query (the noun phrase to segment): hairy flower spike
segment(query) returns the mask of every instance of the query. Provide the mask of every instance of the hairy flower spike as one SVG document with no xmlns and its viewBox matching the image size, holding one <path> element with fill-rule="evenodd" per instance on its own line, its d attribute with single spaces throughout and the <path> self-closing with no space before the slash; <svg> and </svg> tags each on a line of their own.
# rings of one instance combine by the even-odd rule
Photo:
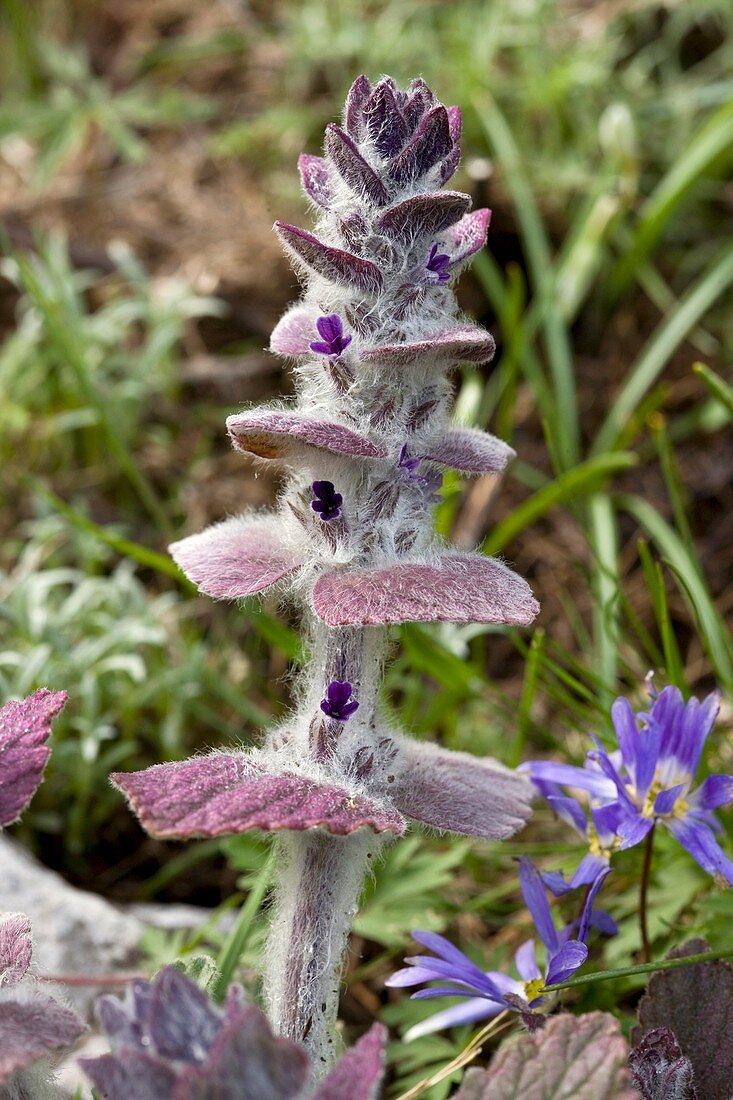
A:
<svg viewBox="0 0 733 1100">
<path fill-rule="evenodd" d="M 326 697 L 320 703 L 321 710 L 328 716 L 342 722 L 346 721 L 359 707 L 359 702 L 352 698 L 352 685 L 347 681 L 343 682 L 336 680 L 329 684 L 326 693 Z"/>
<path fill-rule="evenodd" d="M 248 456 L 285 465 L 288 474 L 279 510 L 274 515 L 243 514 L 175 543 L 171 552 L 187 576 L 213 598 L 234 600 L 278 587 L 288 591 L 301 607 L 309 641 L 294 713 L 255 750 L 218 753 L 115 778 L 147 829 L 158 836 L 215 836 L 252 827 L 279 833 L 278 875 L 264 981 L 270 1018 L 277 1032 L 305 1043 L 321 1067 L 332 1059 L 341 962 L 366 871 L 388 834 L 400 835 L 408 817 L 436 828 L 491 839 L 507 838 L 530 816 L 531 783 L 496 762 L 417 743 L 391 727 L 380 705 L 380 676 L 388 648 L 387 626 L 408 621 L 529 625 L 539 610 L 527 583 L 498 560 L 446 548 L 434 532 L 431 504 L 446 466 L 470 475 L 501 471 L 514 452 L 487 432 L 450 425 L 451 386 L 446 374 L 460 363 L 487 363 L 495 351 L 491 335 L 460 314 L 451 283 L 485 241 L 490 211 L 472 210 L 470 196 L 441 188 L 459 166 L 460 111 L 440 104 L 421 78 L 402 90 L 388 77 L 373 83 L 361 75 L 349 91 L 342 120 L 326 128 L 323 156 L 303 154 L 297 165 L 316 220 L 313 231 L 278 221 L 274 226 L 304 286 L 303 298 L 288 310 L 272 334 L 271 351 L 295 361 L 296 400 L 243 411 L 226 422 L 235 448 Z M 312 486 L 310 510 L 303 500 L 303 484 Z M 340 520 L 348 501 L 348 525 Z"/>
</svg>

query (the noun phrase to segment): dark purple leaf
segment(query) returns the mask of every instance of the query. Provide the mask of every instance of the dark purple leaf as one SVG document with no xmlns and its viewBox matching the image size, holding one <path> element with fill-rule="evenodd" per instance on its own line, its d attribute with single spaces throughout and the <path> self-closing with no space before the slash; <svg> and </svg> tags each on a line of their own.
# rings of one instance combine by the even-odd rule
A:
<svg viewBox="0 0 733 1100">
<path fill-rule="evenodd" d="M 364 108 L 372 90 L 371 83 L 365 75 L 360 75 L 351 86 L 347 96 L 344 115 L 344 127 L 352 137 L 358 140 L 364 136 L 365 130 Z"/>
<path fill-rule="evenodd" d="M 563 1013 L 550 1018 L 545 1027 L 534 1034 L 523 1034 L 504 1042 L 487 1070 L 477 1069 L 469 1070 L 454 1100 L 583 1100 L 640 1100 L 631 1085 L 626 1064 L 628 1050 L 617 1020 L 608 1013 L 595 1012 L 580 1016 Z"/>
<path fill-rule="evenodd" d="M 0 1000 L 0 1085 L 6 1083 L 11 1074 L 56 1050 L 67 1047 L 74 1043 L 85 1027 L 74 1013 L 49 997 L 38 995 L 32 999 L 23 1001 Z"/>
<path fill-rule="evenodd" d="M 401 835 L 405 824 L 397 811 L 343 788 L 319 782 L 297 774 L 267 774 L 262 765 L 243 753 L 221 753 L 197 757 L 182 762 L 157 765 L 136 773 L 114 773 L 110 778 L 126 795 L 145 830 L 155 837 L 184 839 L 196 836 L 210 837 L 256 829 L 268 831 L 283 829 L 300 831 L 320 826 L 335 835 L 345 835 L 361 827 L 368 827 L 377 832 L 389 830 Z"/>
<path fill-rule="evenodd" d="M 451 266 L 455 268 L 466 262 L 485 245 L 491 216 L 491 210 L 483 208 L 467 214 L 455 225 L 442 234 L 441 246 L 451 255 Z"/>
<path fill-rule="evenodd" d="M 157 1051 L 163 1058 L 196 1061 L 204 1059 L 211 1049 L 221 1024 L 220 1018 L 205 993 L 179 970 L 173 966 L 164 968 L 155 984 L 149 1008 L 149 1035 Z"/>
<path fill-rule="evenodd" d="M 644 1100 L 698 1100 L 691 1063 L 682 1053 L 673 1033 L 667 1027 L 661 1027 L 647 1033 L 631 1052 L 629 1060 L 633 1081 Z"/>
<path fill-rule="evenodd" d="M 384 205 L 388 200 L 387 190 L 376 172 L 361 154 L 352 140 L 340 127 L 332 123 L 326 127 L 325 142 L 326 153 L 345 182 L 357 196 L 367 198 L 378 205 Z"/>
<path fill-rule="evenodd" d="M 257 518 L 245 516 L 229 519 L 173 544 L 168 549 L 181 571 L 205 594 L 218 599 L 235 599 L 255 594 L 271 586 L 297 570 L 303 564 L 282 543 L 281 519 L 276 517 Z"/>
<path fill-rule="evenodd" d="M 391 796 L 396 806 L 406 815 L 442 830 L 488 839 L 503 839 L 513 834 L 524 825 L 531 815 L 532 784 L 522 776 L 495 761 L 449 750 L 425 742 L 413 743 L 406 739 L 402 741 L 396 780 L 391 789 Z"/>
<path fill-rule="evenodd" d="M 410 240 L 420 235 L 435 236 L 466 215 L 471 205 L 470 197 L 460 192 L 450 191 L 424 193 L 413 196 L 388 209 L 378 221 L 378 229 L 397 239 Z"/>
<path fill-rule="evenodd" d="M 425 115 L 435 103 L 434 96 L 423 79 L 419 78 L 411 83 L 409 94 L 403 110 L 406 119 L 411 130 L 415 130 Z"/>
<path fill-rule="evenodd" d="M 298 166 L 302 186 L 307 196 L 317 205 L 323 209 L 329 210 L 333 198 L 333 194 L 330 182 L 330 174 L 328 162 L 324 158 L 307 154 L 301 154 L 298 160 Z"/>
<path fill-rule="evenodd" d="M 461 362 L 486 363 L 493 357 L 495 346 L 493 338 L 487 331 L 475 326 L 464 325 L 436 332 L 429 338 L 414 343 L 396 344 L 364 349 L 360 357 L 363 362 L 396 366 L 404 366 L 423 360 L 436 364 L 447 364 Z"/>
<path fill-rule="evenodd" d="M 379 1100 L 381 1093 L 380 1087 L 384 1074 L 387 1031 L 383 1025 L 375 1023 L 365 1035 L 342 1057 L 334 1068 L 317 1088 L 312 1100 Z"/>
<path fill-rule="evenodd" d="M 486 622 L 513 625 L 529 625 L 540 609 L 526 582 L 498 561 L 475 554 L 449 554 L 434 563 L 405 562 L 377 569 L 347 569 L 323 574 L 313 588 L 313 603 L 316 615 L 330 626 L 355 625 L 373 625 L 414 621 Z"/>
<path fill-rule="evenodd" d="M 0 987 L 17 984 L 27 972 L 32 956 L 31 922 L 26 915 L 21 913 L 0 913 Z"/>
<path fill-rule="evenodd" d="M 389 169 L 389 177 L 401 185 L 406 185 L 425 174 L 451 151 L 453 145 L 450 134 L 449 118 L 445 106 L 435 106 L 425 115 L 419 124 L 412 138 L 405 147 L 393 160 Z"/>
<path fill-rule="evenodd" d="M 360 458 L 384 458 L 387 453 L 384 447 L 340 424 L 317 420 L 297 412 L 263 409 L 231 416 L 225 421 L 234 445 L 240 451 L 269 459 L 279 459 L 298 458 L 311 449 Z"/>
<path fill-rule="evenodd" d="M 31 799 L 41 781 L 50 750 L 46 743 L 51 731 L 52 719 L 60 712 L 67 700 L 67 692 L 52 692 L 43 687 L 21 702 L 11 700 L 0 709 L 0 828 L 16 821 Z"/>
<path fill-rule="evenodd" d="M 439 169 L 439 181 L 441 185 L 446 184 L 452 177 L 455 173 L 459 165 L 461 157 L 460 145 L 455 145 L 449 154 L 444 159 L 441 163 Z"/>
<path fill-rule="evenodd" d="M 509 445 L 488 433 L 475 429 L 458 427 L 449 429 L 433 440 L 424 448 L 423 455 L 426 460 L 450 467 L 466 474 L 500 473 L 515 455 L 514 451 Z"/>
<path fill-rule="evenodd" d="M 381 157 L 393 157 L 403 146 L 408 136 L 408 125 L 397 103 L 394 92 L 389 82 L 380 80 L 364 107 L 364 115 L 369 135 Z"/>
<path fill-rule="evenodd" d="M 303 1100 L 311 1069 L 306 1052 L 290 1040 L 275 1036 L 263 1014 L 255 1006 L 245 1005 L 232 1014 L 213 1045 L 210 1056 L 204 1065 L 194 1067 L 182 1076 L 171 1100 Z"/>
<path fill-rule="evenodd" d="M 671 1028 L 683 1055 L 692 1063 L 695 1083 L 699 1096 L 705 1100 L 730 1100 L 733 1078 L 733 966 L 723 961 L 697 964 L 654 973 L 638 1008 L 639 1025 L 632 1031 L 632 1042 L 638 1043 L 648 1031 L 661 1027 Z M 703 939 L 694 939 L 668 954 L 670 958 L 680 958 L 710 950 Z"/>
<path fill-rule="evenodd" d="M 159 1059 L 136 1050 L 124 1050 L 116 1055 L 105 1055 L 92 1059 L 80 1059 L 79 1064 L 93 1083 L 95 1088 L 105 1100 L 162 1100 L 166 1098 L 173 1100 L 176 1074 L 172 1068 Z"/>
<path fill-rule="evenodd" d="M 270 343 L 270 350 L 276 354 L 288 357 L 312 356 L 310 345 L 314 338 L 316 320 L 320 312 L 315 308 L 296 305 L 286 312 L 275 327 L 272 333 Z"/>
<path fill-rule="evenodd" d="M 369 294 L 377 294 L 381 289 L 383 280 L 380 270 L 371 262 L 346 251 L 328 246 L 306 231 L 283 222 L 276 222 L 275 227 L 284 246 L 299 260 L 316 273 L 329 280 Z"/>
</svg>

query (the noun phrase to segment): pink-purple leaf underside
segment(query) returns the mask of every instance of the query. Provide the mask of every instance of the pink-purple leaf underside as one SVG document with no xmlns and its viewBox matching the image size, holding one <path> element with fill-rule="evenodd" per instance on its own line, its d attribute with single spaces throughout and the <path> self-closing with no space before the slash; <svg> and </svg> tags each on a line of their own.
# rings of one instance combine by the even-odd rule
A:
<svg viewBox="0 0 733 1100">
<path fill-rule="evenodd" d="M 459 142 L 462 131 L 462 118 L 461 109 L 457 106 L 450 106 L 447 108 L 449 123 L 449 128 L 451 139 L 455 142 Z"/>
<path fill-rule="evenodd" d="M 30 965 L 32 954 L 31 923 L 28 917 L 21 913 L 0 913 L 0 987 L 16 984 L 22 979 Z"/>
<path fill-rule="evenodd" d="M 298 160 L 298 167 L 303 189 L 308 197 L 317 205 L 323 209 L 329 209 L 333 198 L 333 194 L 330 179 L 330 171 L 328 163 L 325 158 L 302 153 Z"/>
<path fill-rule="evenodd" d="M 282 545 L 281 521 L 274 517 L 260 518 L 244 516 L 231 518 L 171 545 L 169 551 L 175 562 L 190 581 L 194 583 L 202 593 L 217 599 L 235 599 L 253 595 L 268 588 L 296 571 L 303 564 L 292 551 Z"/>
<path fill-rule="evenodd" d="M 25 1067 L 55 1050 L 67 1047 L 74 1043 L 85 1027 L 74 1013 L 49 997 L 38 995 L 31 999 L 22 1001 L 4 1000 L 0 1002 L 0 1085 L 5 1084 L 12 1073 Z"/>
<path fill-rule="evenodd" d="M 290 358 L 313 355 L 309 345 L 320 338 L 315 327 L 319 313 L 316 309 L 296 305 L 287 311 L 276 325 L 272 333 L 270 341 L 270 349 L 273 353 Z"/>
<path fill-rule="evenodd" d="M 164 1098 L 175 1099 L 176 1074 L 173 1068 L 162 1060 L 130 1047 L 115 1055 L 107 1054 L 95 1058 L 81 1059 L 79 1063 L 101 1096 L 108 1100 L 160 1100 Z"/>
<path fill-rule="evenodd" d="M 378 569 L 346 569 L 321 575 L 313 588 L 313 604 L 316 615 L 330 626 L 394 624 L 404 622 L 428 622 L 433 621 L 493 623 L 509 625 L 529 625 L 538 613 L 539 607 L 525 581 L 498 561 L 478 554 L 448 554 L 434 563 L 404 562 Z"/>
<path fill-rule="evenodd" d="M 432 193 L 425 193 L 414 196 L 392 207 L 379 218 L 378 227 L 381 231 L 396 239 L 409 240 L 419 235 L 434 235 L 441 232 L 460 219 L 469 210 L 471 201 L 469 196 L 460 192 L 447 191 Z"/>
<path fill-rule="evenodd" d="M 351 253 L 325 244 L 303 229 L 278 221 L 275 225 L 276 230 L 287 251 L 312 271 L 331 281 L 370 295 L 375 295 L 381 290 L 383 279 L 382 273 L 375 264 Z"/>
<path fill-rule="evenodd" d="M 467 214 L 458 222 L 443 233 L 440 247 L 450 254 L 452 268 L 457 267 L 469 260 L 475 253 L 485 246 L 491 215 L 491 210 L 484 208 Z"/>
<path fill-rule="evenodd" d="M 381 1083 L 384 1075 L 387 1034 L 386 1027 L 376 1022 L 370 1029 L 339 1061 L 320 1085 L 313 1096 L 313 1100 L 379 1100 Z"/>
<path fill-rule="evenodd" d="M 441 830 L 492 840 L 505 839 L 519 830 L 531 816 L 532 784 L 522 776 L 492 759 L 486 759 L 424 743 L 417 744 L 405 739 L 400 742 L 400 754 L 396 770 L 398 776 L 391 790 L 391 797 L 398 809 L 406 815 Z"/>
<path fill-rule="evenodd" d="M 420 122 L 412 138 L 403 149 L 392 161 L 388 170 L 388 175 L 399 184 L 403 186 L 424 175 L 436 164 L 451 152 L 453 144 L 450 134 L 450 124 L 446 108 L 441 105 L 431 108 Z"/>
<path fill-rule="evenodd" d="M 50 734 L 52 720 L 62 709 L 67 699 L 67 692 L 53 692 L 43 687 L 22 701 L 10 701 L 0 709 L 0 828 L 16 821 L 31 799 L 41 781 L 50 750 L 46 742 Z"/>
<path fill-rule="evenodd" d="M 364 362 L 388 366 L 407 366 L 417 362 L 426 361 L 441 365 L 460 362 L 486 363 L 494 356 L 495 346 L 493 338 L 487 331 L 476 326 L 464 325 L 436 332 L 427 339 L 412 343 L 387 345 L 365 349 L 361 353 L 360 358 Z"/>
<path fill-rule="evenodd" d="M 313 419 L 300 413 L 281 410 L 254 410 L 250 412 L 231 416 L 225 421 L 234 446 L 240 451 L 268 459 L 280 459 L 297 458 L 310 449 L 359 458 L 385 458 L 387 453 L 386 449 L 341 424 Z"/>
<path fill-rule="evenodd" d="M 490 434 L 477 429 L 457 427 L 449 429 L 431 441 L 423 450 L 425 459 L 457 470 L 464 474 L 478 475 L 501 472 L 515 456 L 514 450 L 506 443 Z"/>
<path fill-rule="evenodd" d="M 228 753 L 197 757 L 178 763 L 155 765 L 137 773 L 115 773 L 110 778 L 124 792 L 146 831 L 155 837 L 184 839 L 192 837 L 211 837 L 257 829 L 271 831 L 284 829 L 298 831 L 319 827 L 336 835 L 345 835 L 363 827 L 402 834 L 405 828 L 404 820 L 396 810 L 349 790 L 292 773 L 268 774 L 261 765 L 242 754 Z"/>
<path fill-rule="evenodd" d="M 631 1085 L 626 1063 L 628 1049 L 617 1020 L 608 1013 L 594 1012 L 579 1016 L 563 1013 L 550 1018 L 545 1027 L 532 1034 L 523 1034 L 504 1043 L 487 1070 L 473 1069 L 468 1071 L 454 1100 L 547 1100 L 639 1100 L 639 1095 Z"/>
</svg>

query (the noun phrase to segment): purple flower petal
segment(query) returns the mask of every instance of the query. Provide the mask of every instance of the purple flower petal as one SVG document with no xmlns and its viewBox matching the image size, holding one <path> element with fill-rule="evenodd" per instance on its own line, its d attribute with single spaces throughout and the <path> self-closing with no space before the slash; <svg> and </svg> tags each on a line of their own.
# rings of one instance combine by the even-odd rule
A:
<svg viewBox="0 0 733 1100">
<path fill-rule="evenodd" d="M 686 781 L 671 788 L 659 792 L 655 800 L 653 809 L 655 814 L 663 815 L 671 813 L 678 799 L 687 786 Z"/>
<path fill-rule="evenodd" d="M 405 366 L 425 360 L 438 365 L 459 362 L 486 363 L 493 357 L 495 349 L 493 337 L 483 329 L 469 325 L 459 325 L 450 329 L 437 331 L 428 338 L 414 343 L 395 344 L 363 349 L 360 357 L 362 362 L 388 366 Z"/>
<path fill-rule="evenodd" d="M 46 742 L 50 734 L 52 721 L 66 703 L 67 693 L 63 691 L 53 692 L 43 687 L 22 701 L 11 700 L 0 709 L 0 828 L 15 822 L 32 798 L 41 781 L 50 750 Z"/>
<path fill-rule="evenodd" d="M 296 571 L 302 564 L 292 551 L 282 545 L 281 526 L 282 520 L 275 516 L 263 518 L 244 516 L 229 519 L 171 545 L 169 551 L 175 562 L 187 577 L 205 594 L 217 599 L 235 599 L 255 594 L 273 585 Z"/>
<path fill-rule="evenodd" d="M 532 761 L 521 764 L 519 770 L 528 774 L 530 778 L 544 780 L 587 791 L 595 797 L 604 798 L 616 798 L 616 787 L 614 783 L 599 771 L 550 761 Z"/>
<path fill-rule="evenodd" d="M 690 807 L 699 810 L 713 810 L 733 801 L 733 775 L 715 774 L 707 777 L 700 786 L 688 799 Z"/>
<path fill-rule="evenodd" d="M 621 849 L 625 850 L 639 844 L 647 835 L 654 823 L 653 819 L 639 814 L 635 816 L 630 814 L 621 818 L 616 834 L 622 839 Z"/>
<path fill-rule="evenodd" d="M 679 772 L 692 776 L 696 771 L 706 739 L 714 724 L 719 710 L 719 697 L 715 692 L 701 702 L 694 697 L 685 702 L 679 689 L 669 686 L 662 690 L 654 701 L 648 716 L 649 725 L 660 729 L 662 741 L 661 758 L 670 761 L 675 772 L 673 779 L 680 778 Z"/>
<path fill-rule="evenodd" d="M 593 739 L 597 746 L 596 750 L 589 752 L 588 758 L 596 763 L 603 772 L 611 781 L 616 788 L 616 793 L 620 802 L 626 806 L 629 813 L 638 813 L 638 808 L 629 795 L 626 784 L 619 774 L 611 758 L 599 740 L 594 737 Z"/>
<path fill-rule="evenodd" d="M 449 118 L 445 106 L 435 106 L 423 117 L 417 128 L 413 137 L 405 147 L 393 160 L 387 172 L 392 180 L 403 186 L 424 175 L 451 151 L 453 144 L 450 134 Z"/>
<path fill-rule="evenodd" d="M 636 798 L 640 805 L 645 800 L 655 775 L 659 758 L 662 738 L 662 728 L 656 723 L 639 731 L 636 720 L 630 705 L 625 698 L 618 698 L 612 706 L 612 717 L 623 761 L 636 792 Z"/>
<path fill-rule="evenodd" d="M 462 217 L 469 209 L 471 202 L 469 196 L 461 192 L 451 191 L 422 193 L 413 196 L 384 211 L 377 224 L 377 229 L 398 240 L 411 242 L 420 236 L 434 236 L 447 228 Z"/>
<path fill-rule="evenodd" d="M 565 981 L 575 973 L 585 962 L 588 956 L 588 950 L 585 944 L 571 939 L 563 945 L 550 959 L 545 980 L 547 985 Z"/>
<path fill-rule="evenodd" d="M 702 868 L 712 875 L 721 877 L 727 881 L 729 885 L 733 885 L 733 862 L 721 848 L 709 826 L 688 816 L 684 818 L 670 818 L 665 820 L 666 826 Z"/>
<path fill-rule="evenodd" d="M 156 765 L 136 773 L 114 773 L 110 778 L 125 794 L 146 831 L 156 837 L 185 839 L 196 836 L 211 837 L 257 829 L 268 831 L 283 829 L 300 831 L 319 826 L 336 835 L 345 835 L 359 828 L 368 827 L 376 832 L 389 831 L 402 835 L 405 823 L 397 811 L 349 790 L 291 773 L 267 774 L 260 763 L 241 753 L 219 753 L 175 763 Z"/>
<path fill-rule="evenodd" d="M 0 913 L 0 987 L 17 984 L 27 972 L 32 956 L 31 924 L 28 917 L 21 913 Z"/>
<path fill-rule="evenodd" d="M 393 89 L 388 81 L 380 81 L 365 104 L 363 111 L 369 135 L 380 155 L 385 158 L 390 158 L 398 153 L 406 142 L 409 133 L 408 124 L 397 103 Z"/>
<path fill-rule="evenodd" d="M 406 562 L 380 569 L 346 569 L 321 575 L 313 588 L 313 604 L 316 615 L 330 626 L 353 625 L 373 625 L 414 621 L 487 622 L 515 625 L 529 625 L 540 610 L 526 582 L 496 560 L 476 555 L 445 555 L 437 564 Z"/>
<path fill-rule="evenodd" d="M 33 999 L 24 1001 L 4 1000 L 0 1003 L 0 1086 L 6 1084 L 13 1073 L 28 1066 L 51 1052 L 72 1045 L 86 1028 L 73 1012 L 49 997 L 37 994 Z M 20 1092 L 13 1091 L 7 1095 L 20 1096 Z"/>
<path fill-rule="evenodd" d="M 409 1042 L 431 1033 L 452 1027 L 457 1027 L 491 1018 L 506 1010 L 506 1005 L 501 1002 L 495 1002 L 482 998 L 472 998 L 462 1003 L 436 1013 L 410 1028 L 403 1037 L 403 1042 Z"/>
<path fill-rule="evenodd" d="M 469 260 L 475 253 L 485 246 L 492 210 L 483 208 L 467 214 L 454 226 L 445 232 L 442 237 L 442 243 L 446 250 L 450 253 L 452 266 L 455 268 Z"/>
<path fill-rule="evenodd" d="M 428 967 L 423 967 L 415 965 L 411 965 L 397 971 L 390 975 L 385 982 L 386 986 L 392 988 L 407 988 L 430 981 L 436 980 L 436 976 L 433 970 Z"/>
<path fill-rule="evenodd" d="M 609 866 L 608 858 L 588 853 L 583 858 L 572 876 L 570 884 L 573 889 L 583 885 L 589 885 L 595 882 Z"/>
<path fill-rule="evenodd" d="M 388 455 L 385 448 L 341 424 L 318 420 L 298 412 L 274 409 L 257 409 L 228 417 L 226 423 L 233 444 L 237 450 L 265 459 L 298 460 L 311 449 L 360 458 L 383 458 Z"/>
<path fill-rule="evenodd" d="M 531 814 L 532 787 L 523 777 L 495 761 L 449 750 L 427 743 L 412 743 L 405 738 L 394 770 L 399 774 L 390 793 L 394 803 L 404 814 L 439 829 L 489 839 L 503 839 L 513 834 L 525 824 Z"/>
<path fill-rule="evenodd" d="M 274 225 L 284 246 L 295 258 L 316 273 L 329 280 L 367 294 L 375 295 L 380 291 L 383 281 L 382 273 L 375 264 L 351 253 L 325 244 L 307 231 L 283 222 L 277 221 Z"/>
<path fill-rule="evenodd" d="M 525 855 L 519 859 L 519 874 L 521 891 L 541 939 L 550 952 L 556 952 L 559 946 L 558 934 L 554 924 L 547 899 L 545 885 L 539 872 Z"/>
<path fill-rule="evenodd" d="M 490 434 L 477 429 L 465 428 L 451 428 L 442 433 L 424 447 L 424 460 L 453 468 L 464 474 L 478 475 L 501 472 L 515 455 L 514 450 L 507 444 Z"/>
<path fill-rule="evenodd" d="M 578 939 L 583 943 L 586 941 L 590 924 L 590 920 L 596 896 L 611 870 L 608 865 L 604 865 L 600 870 L 587 893 L 579 923 L 578 932 Z"/>
<path fill-rule="evenodd" d="M 333 192 L 330 179 L 330 171 L 328 161 L 324 158 L 307 154 L 301 154 L 298 159 L 298 167 L 303 189 L 312 202 L 323 209 L 329 210 L 333 199 Z"/>
<path fill-rule="evenodd" d="M 377 205 L 384 205 L 388 200 L 388 193 L 379 176 L 361 154 L 354 142 L 347 133 L 331 122 L 326 128 L 325 139 L 326 153 L 345 182 L 358 197 L 370 200 Z"/>
<path fill-rule="evenodd" d="M 270 349 L 273 353 L 291 358 L 311 355 L 310 344 L 312 340 L 313 329 L 319 314 L 316 309 L 296 305 L 286 312 L 275 327 L 271 336 Z"/>
<path fill-rule="evenodd" d="M 522 944 L 515 954 L 515 963 L 517 971 L 524 982 L 529 982 L 537 980 L 542 977 L 536 958 L 535 944 L 534 940 L 529 940 Z"/>
<path fill-rule="evenodd" d="M 342 1057 L 336 1065 L 318 1087 L 312 1100 L 378 1100 L 380 1093 L 380 1086 L 385 1072 L 387 1031 L 381 1023 L 376 1023 Z"/>
<path fill-rule="evenodd" d="M 563 820 L 577 831 L 582 837 L 586 838 L 588 825 L 585 812 L 576 799 L 568 797 L 548 796 L 546 800 L 553 810 Z"/>
<path fill-rule="evenodd" d="M 414 940 L 430 950 L 438 957 L 460 966 L 464 966 L 470 961 L 465 954 L 445 937 L 437 933 L 426 930 L 413 930 L 411 934 Z M 475 965 L 471 963 L 472 968 Z"/>
</svg>

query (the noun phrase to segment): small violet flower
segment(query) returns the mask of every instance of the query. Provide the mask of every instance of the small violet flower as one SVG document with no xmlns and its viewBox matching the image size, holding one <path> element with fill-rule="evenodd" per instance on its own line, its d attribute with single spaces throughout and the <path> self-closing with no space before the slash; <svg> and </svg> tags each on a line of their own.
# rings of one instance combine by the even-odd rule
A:
<svg viewBox="0 0 733 1100">
<path fill-rule="evenodd" d="M 419 469 L 423 460 L 421 456 L 409 456 L 408 451 L 408 446 L 405 442 L 400 451 L 397 466 L 398 470 L 405 473 L 408 481 L 421 488 L 428 503 L 434 503 L 439 499 L 437 491 L 441 488 L 443 479 L 440 472 L 434 468 L 430 467 L 423 473 L 419 473 Z"/>
<path fill-rule="evenodd" d="M 324 480 L 317 480 L 312 483 L 313 499 L 311 503 L 312 510 L 317 513 L 325 523 L 339 518 L 342 512 L 343 498 L 342 494 L 336 492 L 335 487 L 332 482 Z"/>
<path fill-rule="evenodd" d="M 352 686 L 350 682 L 336 680 L 329 683 L 326 693 L 326 697 L 320 703 L 321 710 L 328 716 L 338 721 L 346 721 L 359 707 L 358 701 L 352 698 Z"/>
<path fill-rule="evenodd" d="M 554 784 L 582 789 L 590 793 L 592 828 L 587 831 L 593 854 L 606 861 L 614 848 L 625 849 L 640 843 L 657 823 L 662 823 L 705 870 L 733 884 L 733 861 L 723 852 L 713 833 L 721 829 L 713 811 L 733 800 L 733 776 L 721 774 L 708 776 L 694 791 L 692 785 L 706 739 L 716 719 L 719 707 L 718 695 L 711 694 L 702 702 L 692 697 L 686 704 L 679 689 L 669 686 L 657 694 L 652 691 L 651 709 L 634 714 L 627 699 L 619 697 L 612 706 L 612 718 L 619 749 L 609 754 L 595 737 L 596 750 L 589 752 L 583 768 L 546 761 L 529 762 L 521 766 L 545 795 L 550 791 L 549 802 L 567 817 L 572 816 L 578 831 L 582 812 L 573 799 L 557 799 Z"/>
<path fill-rule="evenodd" d="M 338 358 L 352 341 L 352 335 L 343 335 L 343 324 L 340 317 L 336 314 L 319 317 L 316 321 L 316 327 L 320 336 L 322 337 L 322 341 L 314 341 L 309 344 L 310 350 L 318 354 L 324 355 L 330 358 Z"/>
<path fill-rule="evenodd" d="M 518 1011 L 529 1025 L 534 1014 L 542 1014 L 546 1005 L 545 986 L 564 981 L 583 965 L 589 955 L 585 940 L 592 921 L 593 901 L 610 869 L 603 869 L 587 892 L 580 918 L 559 931 L 555 926 L 540 873 L 524 855 L 520 861 L 520 884 L 522 893 L 546 952 L 546 963 L 544 977 L 537 962 L 534 940 L 527 940 L 515 953 L 515 964 L 521 980 L 517 980 L 497 971 L 484 972 L 441 935 L 424 931 L 413 932 L 413 938 L 434 952 L 437 957 L 421 956 L 404 959 L 409 965 L 390 977 L 386 984 L 391 987 L 407 987 L 438 980 L 441 985 L 420 990 L 412 995 L 413 999 L 450 996 L 467 996 L 466 1002 L 437 1013 L 409 1030 L 405 1037 L 407 1041 L 443 1028 L 471 1023 L 497 1015 L 506 1010 Z M 577 939 L 572 937 L 577 927 Z"/>
<path fill-rule="evenodd" d="M 449 266 L 452 258 L 447 254 L 438 253 L 438 244 L 432 244 L 426 265 L 426 270 L 431 276 L 431 282 L 436 283 L 446 283 L 450 278 Z"/>
</svg>

